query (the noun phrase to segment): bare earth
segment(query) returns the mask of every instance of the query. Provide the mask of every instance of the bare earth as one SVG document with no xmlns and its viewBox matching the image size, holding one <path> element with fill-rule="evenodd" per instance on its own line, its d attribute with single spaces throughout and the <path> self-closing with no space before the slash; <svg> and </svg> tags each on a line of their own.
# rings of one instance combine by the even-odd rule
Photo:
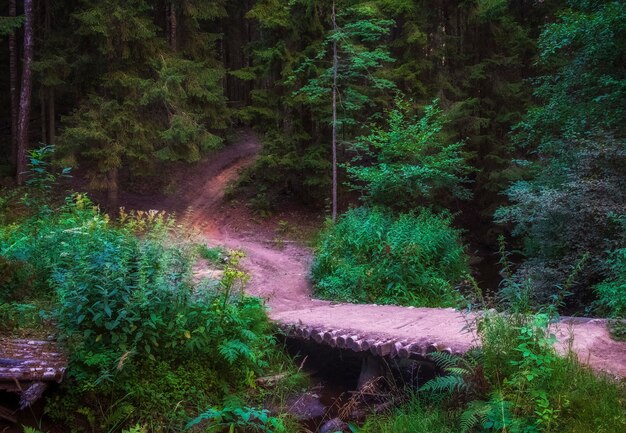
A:
<svg viewBox="0 0 626 433">
<path fill-rule="evenodd" d="M 383 339 L 389 338 L 410 340 L 445 346 L 455 352 L 463 352 L 477 343 L 475 333 L 468 329 L 471 319 L 452 309 L 437 309 L 337 303 L 312 299 L 308 272 L 312 254 L 309 249 L 290 242 L 280 249 L 273 241 L 275 223 L 257 220 L 244 205 L 223 202 L 224 190 L 228 183 L 236 179 L 241 170 L 253 163 L 261 146 L 257 138 L 251 133 L 243 133 L 235 142 L 224 150 L 180 174 L 182 180 L 177 187 L 178 193 L 171 197 L 152 197 L 149 203 L 138 197 L 122 197 L 128 208 L 155 208 L 183 213 L 188 212 L 187 218 L 208 238 L 208 242 L 222 244 L 229 248 L 243 250 L 246 254 L 243 264 L 252 277 L 247 292 L 266 299 L 271 319 L 280 323 L 344 331 L 362 338 Z M 562 322 L 556 329 L 560 350 L 565 351 L 569 338 L 573 335 L 573 348 L 581 360 L 596 370 L 621 378 L 626 378 L 626 342 L 617 342 L 610 337 L 605 321 L 600 319 L 577 319 Z"/>
</svg>

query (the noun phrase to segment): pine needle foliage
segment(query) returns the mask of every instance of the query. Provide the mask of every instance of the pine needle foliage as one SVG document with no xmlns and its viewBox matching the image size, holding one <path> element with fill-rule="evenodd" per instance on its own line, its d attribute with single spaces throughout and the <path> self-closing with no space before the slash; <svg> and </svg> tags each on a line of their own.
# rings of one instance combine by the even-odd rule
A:
<svg viewBox="0 0 626 433">
<path fill-rule="evenodd" d="M 163 162 L 176 161 L 196 162 L 209 151 L 218 148 L 223 141 L 218 132 L 225 128 L 229 116 L 222 84 L 225 72 L 220 62 L 215 59 L 214 47 L 217 37 L 202 30 L 199 24 L 224 16 L 225 10 L 219 2 L 204 2 L 187 1 L 173 2 L 182 35 L 175 47 L 169 46 L 154 16 L 155 5 L 143 0 L 123 1 L 112 0 L 107 2 L 85 1 L 74 11 L 72 24 L 77 26 L 78 42 L 95 48 L 86 55 L 85 63 L 71 63 L 73 75 L 85 75 L 84 94 L 75 110 L 64 121 L 64 128 L 59 140 L 60 149 L 64 155 L 66 163 L 85 165 L 92 178 L 92 187 L 116 191 L 120 185 L 116 171 L 128 169 L 136 176 L 152 175 Z"/>
</svg>

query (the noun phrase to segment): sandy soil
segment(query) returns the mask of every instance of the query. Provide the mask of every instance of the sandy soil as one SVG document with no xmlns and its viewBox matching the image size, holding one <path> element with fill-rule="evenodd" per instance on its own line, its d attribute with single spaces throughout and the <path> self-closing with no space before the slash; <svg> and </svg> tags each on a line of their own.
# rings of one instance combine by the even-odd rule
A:
<svg viewBox="0 0 626 433">
<path fill-rule="evenodd" d="M 268 220 L 258 219 L 244 204 L 223 202 L 224 191 L 229 183 L 237 178 L 241 170 L 253 163 L 262 145 L 252 132 L 243 132 L 235 142 L 222 151 L 176 175 L 180 178 L 176 194 L 168 197 L 143 197 L 127 195 L 121 197 L 127 208 L 155 208 L 187 215 L 186 219 L 200 229 L 209 242 L 222 244 L 232 249 L 241 249 L 247 254 L 243 264 L 252 277 L 247 292 L 266 299 L 271 318 L 284 324 L 301 324 L 345 331 L 367 338 L 417 339 L 444 345 L 462 353 L 477 342 L 475 334 L 466 328 L 471 319 L 451 309 L 435 309 L 389 306 L 344 304 L 312 299 L 308 272 L 312 254 L 310 250 L 293 242 L 281 246 L 274 241 L 277 220 L 286 219 L 290 224 L 307 225 L 316 224 L 307 214 L 284 214 Z M 573 334 L 573 347 L 579 358 L 597 370 L 606 372 L 617 377 L 626 378 L 626 343 L 612 340 L 604 320 L 576 320 L 559 325 L 557 333 L 561 350 L 565 350 L 569 340 Z"/>
</svg>

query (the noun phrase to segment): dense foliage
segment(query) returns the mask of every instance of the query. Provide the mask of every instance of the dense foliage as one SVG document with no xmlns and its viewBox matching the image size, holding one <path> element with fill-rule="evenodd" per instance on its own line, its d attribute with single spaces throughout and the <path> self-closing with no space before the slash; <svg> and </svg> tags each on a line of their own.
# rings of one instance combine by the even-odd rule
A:
<svg viewBox="0 0 626 433">
<path fill-rule="evenodd" d="M 513 235 L 523 236 L 526 259 L 518 273 L 519 280 L 531 278 L 537 305 L 543 303 L 555 294 L 556 281 L 563 281 L 581 260 L 585 261 L 571 290 L 572 296 L 566 303 L 572 311 L 580 311 L 590 304 L 594 296 L 592 287 L 608 275 L 608 253 L 625 245 L 624 231 L 619 221 L 626 213 L 625 181 L 626 177 L 626 146 L 624 125 L 626 69 L 623 62 L 626 45 L 626 8 L 623 3 L 610 1 L 592 2 L 572 0 L 555 23 L 546 26 L 539 39 L 540 61 L 549 72 L 537 79 L 535 94 L 541 103 L 530 111 L 515 128 L 514 138 L 520 146 L 534 153 L 533 158 L 525 162 L 528 178 L 514 183 L 506 192 L 511 204 L 495 213 L 497 221 L 513 223 Z"/>
<path fill-rule="evenodd" d="M 432 356 L 446 375 L 425 384 L 408 405 L 391 415 L 369 419 L 363 431 L 546 433 L 618 432 L 626 429 L 623 386 L 592 374 L 572 356 L 557 357 L 549 323 L 556 311 L 614 318 L 614 336 L 625 336 L 626 298 L 626 2 L 614 0 L 287 0 L 23 0 L 0 1 L 0 128 L 0 181 L 4 187 L 13 176 L 24 189 L 5 189 L 0 196 L 0 331 L 5 334 L 42 337 L 53 330 L 71 354 L 68 378 L 47 407 L 50 414 L 75 431 L 180 431 L 184 429 L 286 431 L 285 423 L 246 399 L 255 379 L 280 353 L 275 349 L 262 302 L 241 294 L 246 276 L 237 265 L 240 255 L 189 243 L 184 231 L 160 212 L 105 215 L 82 194 L 66 196 L 53 186 L 60 175 L 48 159 L 55 143 L 58 165 L 79 167 L 78 176 L 92 188 L 107 190 L 110 209 L 116 211 L 119 190 L 154 191 L 168 185 L 167 167 L 174 162 L 193 164 L 224 144 L 229 127 L 253 127 L 264 142 L 260 155 L 239 183 L 259 213 L 266 217 L 288 197 L 322 209 L 331 194 L 335 219 L 335 188 L 339 186 L 339 210 L 351 209 L 321 232 L 312 271 L 316 294 L 331 300 L 427 306 L 455 306 L 462 299 L 457 285 L 467 279 L 478 294 L 482 283 L 492 290 L 479 305 L 508 311 L 488 314 L 478 324 L 483 347 L 461 359 L 441 354 Z M 224 269 L 223 279 L 198 283 L 191 269 L 199 256 Z M 497 239 L 501 239 L 502 270 L 496 275 Z M 30 174 L 21 170 L 36 141 L 45 146 L 30 153 Z"/>
<path fill-rule="evenodd" d="M 397 99 L 394 107 L 388 114 L 387 126 L 383 128 L 374 126 L 370 135 L 359 138 L 352 148 L 358 154 L 347 168 L 348 175 L 355 184 L 354 188 L 362 192 L 366 201 L 370 203 L 403 209 L 411 209 L 419 205 L 434 204 L 437 198 L 441 205 L 447 195 L 466 199 L 469 193 L 463 184 L 470 169 L 461 151 L 463 142 L 448 143 L 441 133 L 445 120 L 436 100 L 432 105 L 426 106 L 424 116 L 419 119 L 411 111 L 410 105 L 401 99 Z"/>
<path fill-rule="evenodd" d="M 395 216 L 391 212 L 376 208 L 358 208 L 347 212 L 336 225 L 330 226 L 322 235 L 312 270 L 312 276 L 316 286 L 316 294 L 327 299 L 338 299 L 353 302 L 369 302 L 427 306 L 454 306 L 460 297 L 454 287 L 468 272 L 467 261 L 458 231 L 450 227 L 451 217 L 436 215 L 429 210 L 423 209 L 417 213 L 409 213 Z"/>
<path fill-rule="evenodd" d="M 155 175 L 170 161 L 196 162 L 224 142 L 224 129 L 235 124 L 249 125 L 262 133 L 264 145 L 256 164 L 242 180 L 262 215 L 276 209 L 280 197 L 292 197 L 320 207 L 330 198 L 332 123 L 337 127 L 340 209 L 349 209 L 356 186 L 369 202 L 407 210 L 427 204 L 450 209 L 472 249 L 481 253 L 485 268 L 494 260 L 498 234 L 513 234 L 525 260 L 518 272 L 520 281 L 530 276 L 535 282 L 535 302 L 542 305 L 554 295 L 552 287 L 587 256 L 565 308 L 581 313 L 597 298 L 592 288 L 610 276 L 608 254 L 623 247 L 623 233 L 614 221 L 623 214 L 624 144 L 625 10 L 622 2 L 571 0 L 528 1 L 484 0 L 443 0 L 429 3 L 413 0 L 336 0 L 331 2 L 256 0 L 242 2 L 181 0 L 134 1 L 41 0 L 34 7 L 35 44 L 33 98 L 33 123 L 31 141 L 58 142 L 61 161 L 80 167 L 92 186 L 108 190 L 113 208 L 120 188 L 146 189 L 146 175 L 157 189 L 170 181 Z M 1 17 L 0 33 L 10 61 L 0 73 L 0 83 L 7 89 L 17 79 L 14 65 L 21 44 L 22 4 L 17 2 L 17 16 Z M 0 116 L 13 126 L 9 108 L 15 94 L 3 93 Z M 8 134 L 1 137 L 7 162 L 15 163 L 15 150 Z M 332 122 L 332 94 L 336 94 L 337 120 Z M 398 93 L 406 95 L 403 103 L 392 105 Z"/>
<path fill-rule="evenodd" d="M 69 376 L 63 391 L 49 407 L 50 414 L 77 428 L 86 422 L 92 431 L 108 431 L 131 421 L 141 422 L 152 431 L 178 431 L 192 416 L 221 403 L 225 396 L 239 393 L 252 385 L 255 377 L 268 367 L 268 357 L 274 349 L 262 301 L 244 296 L 241 288 L 247 276 L 237 268 L 238 254 L 231 255 L 220 281 L 194 282 L 191 268 L 199 248 L 175 235 L 173 222 L 160 212 L 121 214 L 115 223 L 102 213 L 83 195 L 73 195 L 59 209 L 43 208 L 32 217 L 0 228 L 0 253 L 3 277 L 7 282 L 2 291 L 3 309 L 29 315 L 33 299 L 45 300 L 48 308 L 42 313 L 56 328 L 70 355 Z M 8 332 L 23 332 L 30 324 L 37 333 L 37 321 L 28 322 L 23 318 Z"/>
<path fill-rule="evenodd" d="M 599 377 L 579 362 L 575 355 L 558 356 L 554 347 L 555 339 L 549 326 L 549 315 L 487 315 L 479 324 L 482 348 L 462 359 L 443 353 L 436 354 L 435 360 L 447 375 L 428 381 L 409 404 L 389 416 L 372 417 L 363 428 L 363 432 L 431 432 L 454 433 L 485 432 L 538 433 L 562 432 L 575 433 L 591 432 L 606 433 L 624 430 L 626 426 L 625 387 L 605 377 Z M 442 406 L 449 410 L 443 411 Z"/>
</svg>

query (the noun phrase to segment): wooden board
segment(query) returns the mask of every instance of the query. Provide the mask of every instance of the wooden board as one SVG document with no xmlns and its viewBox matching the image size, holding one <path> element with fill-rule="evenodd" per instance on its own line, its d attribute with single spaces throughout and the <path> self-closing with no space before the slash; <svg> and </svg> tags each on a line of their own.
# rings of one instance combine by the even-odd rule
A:
<svg viewBox="0 0 626 433">
<path fill-rule="evenodd" d="M 15 392 L 21 391 L 21 383 L 27 384 L 34 382 L 62 382 L 67 366 L 67 359 L 56 343 L 52 341 L 43 341 L 20 339 L 13 339 L 0 337 L 0 389 Z"/>
</svg>

